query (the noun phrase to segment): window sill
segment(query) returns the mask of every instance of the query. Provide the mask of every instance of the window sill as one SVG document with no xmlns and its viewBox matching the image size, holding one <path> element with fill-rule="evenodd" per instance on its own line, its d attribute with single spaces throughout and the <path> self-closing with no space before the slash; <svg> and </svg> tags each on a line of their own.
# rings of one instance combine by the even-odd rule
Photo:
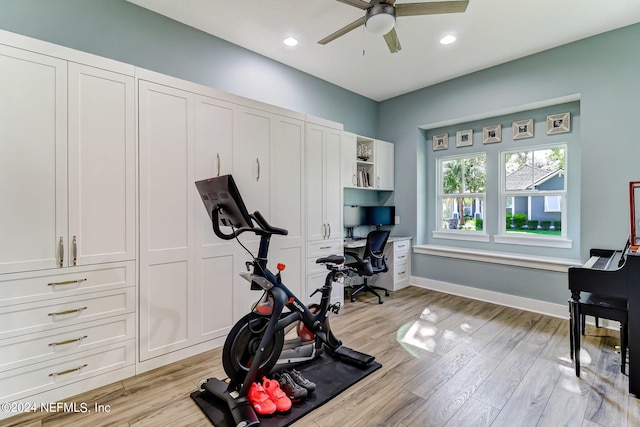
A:
<svg viewBox="0 0 640 427">
<path fill-rule="evenodd" d="M 509 234 L 505 235 L 498 235 L 494 236 L 494 242 L 497 243 L 518 245 L 537 246 L 553 248 L 562 248 L 567 249 L 572 247 L 572 241 L 567 239 L 554 237 L 533 237 L 530 235 L 526 236 L 512 235 Z"/>
<path fill-rule="evenodd" d="M 582 265 L 579 260 L 535 256 L 501 252 L 475 250 L 434 245 L 417 245 L 413 247 L 414 253 L 438 256 L 475 261 L 538 269 L 560 272 L 566 272 L 569 267 Z"/>
<path fill-rule="evenodd" d="M 459 231 L 432 231 L 432 237 L 434 238 L 441 239 L 460 240 L 482 242 L 490 242 L 490 236 L 486 234 L 472 231 L 457 230 Z"/>
</svg>

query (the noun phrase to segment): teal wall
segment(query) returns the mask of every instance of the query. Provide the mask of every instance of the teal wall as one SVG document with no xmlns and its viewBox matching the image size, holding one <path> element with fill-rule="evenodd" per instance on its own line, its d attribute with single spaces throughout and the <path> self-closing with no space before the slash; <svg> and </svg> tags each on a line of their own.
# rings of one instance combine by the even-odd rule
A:
<svg viewBox="0 0 640 427">
<path fill-rule="evenodd" d="M 417 127 L 433 123 L 445 122 L 495 111 L 503 111 L 525 105 L 575 94 L 580 95 L 579 139 L 570 143 L 579 145 L 580 179 L 571 188 L 579 193 L 579 229 L 574 234 L 576 249 L 552 252 L 552 256 L 586 259 L 591 247 L 621 248 L 629 233 L 628 181 L 640 180 L 640 145 L 635 127 L 640 117 L 640 24 L 636 24 L 429 87 L 379 103 L 379 138 L 395 142 L 396 169 L 405 171 L 396 175 L 395 205 L 403 210 L 399 213 L 406 218 L 396 229 L 397 233 L 415 236 L 418 243 L 443 244 L 442 240 L 432 239 L 433 183 L 435 161 L 431 143 Z M 563 304 L 567 301 L 567 274 L 457 260 L 425 255 L 413 255 L 412 271 L 414 276 L 444 281 Z M 545 254 L 536 249 L 521 249 L 526 253 Z"/>
<path fill-rule="evenodd" d="M 639 179 L 640 146 L 635 126 L 640 118 L 640 49 L 640 23 L 478 72 L 378 103 L 122 0 L 0 0 L 0 29 L 6 30 L 128 63 L 275 105 L 340 122 L 351 132 L 395 142 L 396 191 L 389 203 L 394 203 L 401 221 L 393 233 L 413 236 L 417 243 L 435 243 L 430 236 L 433 226 L 428 220 L 432 206 L 433 154 L 428 136 L 417 127 L 515 107 L 574 94 L 580 94 L 579 136 L 578 140 L 580 179 L 574 186 L 579 193 L 579 229 L 574 233 L 578 246 L 567 253 L 586 259 L 590 247 L 620 247 L 629 230 L 627 183 Z M 414 254 L 412 275 L 564 304 L 567 298 L 566 274 Z M 359 200 L 359 195 L 347 195 L 350 199 Z"/>
<path fill-rule="evenodd" d="M 205 85 L 277 106 L 343 123 L 348 131 L 367 136 L 373 136 L 377 130 L 377 102 L 252 52 L 122 0 L 0 0 L 0 29 L 5 30 L 91 53 Z"/>
</svg>

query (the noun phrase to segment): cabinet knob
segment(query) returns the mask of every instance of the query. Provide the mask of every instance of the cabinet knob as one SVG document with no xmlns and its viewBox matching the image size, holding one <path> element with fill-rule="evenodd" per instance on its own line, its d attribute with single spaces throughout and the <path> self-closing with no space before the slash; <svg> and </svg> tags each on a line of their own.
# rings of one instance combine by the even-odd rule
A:
<svg viewBox="0 0 640 427">
<path fill-rule="evenodd" d="M 58 251 L 59 267 L 63 267 L 64 259 L 64 246 L 63 237 L 61 236 L 59 240 L 58 247 Z"/>
</svg>

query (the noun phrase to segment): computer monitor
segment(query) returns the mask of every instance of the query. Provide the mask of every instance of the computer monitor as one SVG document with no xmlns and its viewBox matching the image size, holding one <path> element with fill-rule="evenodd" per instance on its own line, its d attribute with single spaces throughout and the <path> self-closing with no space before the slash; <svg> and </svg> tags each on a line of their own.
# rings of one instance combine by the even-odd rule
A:
<svg viewBox="0 0 640 427">
<path fill-rule="evenodd" d="M 250 216 L 246 208 L 233 178 L 230 174 L 198 181 L 195 184 L 207 211 L 213 222 L 213 214 L 214 208 L 218 210 L 219 225 L 237 228 L 253 228 L 253 224 Z"/>
<path fill-rule="evenodd" d="M 366 206 L 365 209 L 365 218 L 364 225 L 375 226 L 377 227 L 395 224 L 395 206 Z"/>
</svg>

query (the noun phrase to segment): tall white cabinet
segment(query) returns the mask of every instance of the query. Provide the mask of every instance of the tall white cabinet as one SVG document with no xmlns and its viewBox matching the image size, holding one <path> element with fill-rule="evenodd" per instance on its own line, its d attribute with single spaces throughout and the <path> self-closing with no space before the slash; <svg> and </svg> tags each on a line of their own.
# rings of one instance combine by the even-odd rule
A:
<svg viewBox="0 0 640 427">
<path fill-rule="evenodd" d="M 0 40 L 5 43 L 14 43 L 25 50 L 0 44 L 0 191 L 3 199 L 0 215 L 0 232 L 3 237 L 0 253 L 0 399 L 4 402 L 19 401 L 52 401 L 135 374 L 135 313 L 136 309 L 135 268 L 135 190 L 134 67 L 61 48 L 44 47 L 34 40 L 2 34 Z M 38 49 L 50 54 L 37 54 Z"/>
<path fill-rule="evenodd" d="M 306 198 L 307 220 L 307 295 L 306 303 L 319 301 L 319 293 L 313 299 L 309 297 L 314 290 L 322 287 L 327 272 L 323 265 L 314 263 L 317 258 L 333 254 L 342 254 L 343 237 L 341 164 L 340 160 L 343 130 L 341 125 L 315 118 L 308 118 L 306 141 Z M 334 287 L 332 299 L 338 301 L 342 301 L 342 288 L 339 284 Z"/>
</svg>

